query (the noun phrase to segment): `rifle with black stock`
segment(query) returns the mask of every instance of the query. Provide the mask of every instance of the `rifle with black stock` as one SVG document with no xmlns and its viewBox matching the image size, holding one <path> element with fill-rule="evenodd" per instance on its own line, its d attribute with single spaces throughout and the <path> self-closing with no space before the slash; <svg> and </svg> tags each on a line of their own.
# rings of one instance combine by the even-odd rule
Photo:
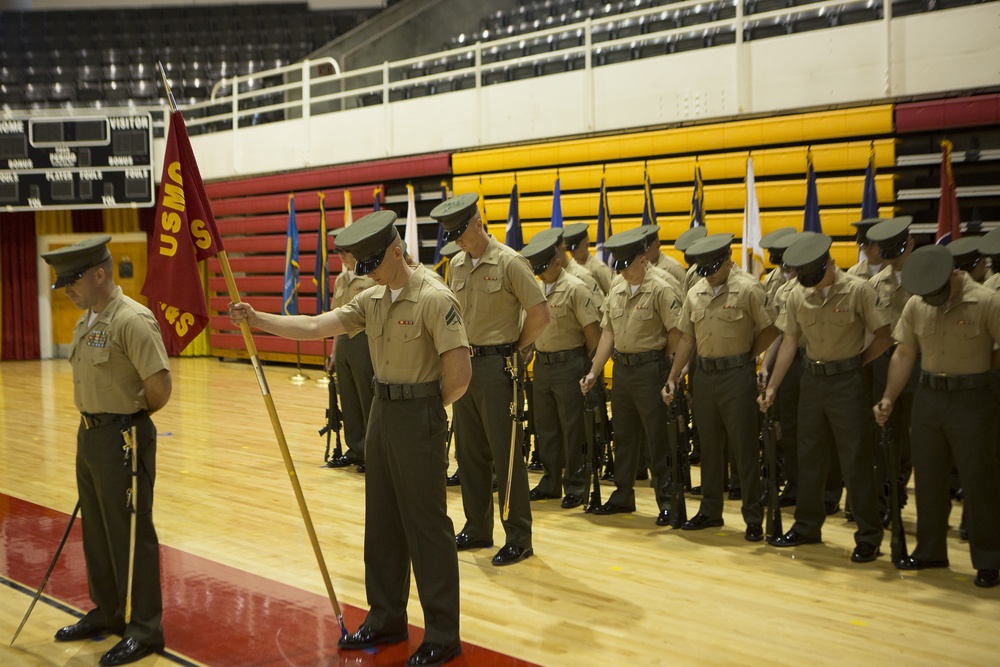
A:
<svg viewBox="0 0 1000 667">
<path fill-rule="evenodd" d="M 331 459 L 331 437 L 335 435 L 335 446 L 332 460 L 338 460 L 343 456 L 340 431 L 342 420 L 342 415 L 339 407 L 335 373 L 331 371 L 328 375 L 328 406 L 326 410 L 326 425 L 319 430 L 319 436 L 326 435 L 326 445 L 323 462 L 328 463 Z"/>
<path fill-rule="evenodd" d="M 670 524 L 672 528 L 677 529 L 687 520 L 686 503 L 684 493 L 685 486 L 684 471 L 684 462 L 687 458 L 687 449 L 686 444 L 681 437 L 680 403 L 681 399 L 679 394 L 675 393 L 673 401 L 667 405 L 668 465 L 671 475 L 669 496 L 670 500 Z"/>
<path fill-rule="evenodd" d="M 775 539 L 780 538 L 783 533 L 778 484 L 777 465 L 777 444 L 780 439 L 780 424 L 773 416 L 773 407 L 769 407 L 764 415 L 761 433 L 763 444 L 763 454 L 764 458 L 763 475 L 766 486 L 766 522 L 765 529 L 768 536 Z"/>
<path fill-rule="evenodd" d="M 695 423 L 693 409 L 693 397 L 690 385 L 685 375 L 678 384 L 679 389 L 683 398 L 683 402 L 681 414 L 686 430 L 690 445 L 689 450 L 690 454 L 686 466 L 688 478 L 686 487 L 690 488 L 690 465 L 692 462 L 696 464 L 700 463 L 700 453 L 701 451 L 698 432 Z"/>
<path fill-rule="evenodd" d="M 537 449 L 537 436 L 535 426 L 535 417 L 533 387 L 533 376 L 524 370 L 522 386 L 524 396 L 525 406 L 523 413 L 524 422 L 522 452 L 525 459 L 528 463 L 528 470 L 538 471 L 543 469 Z M 536 446 L 532 450 L 532 440 Z"/>
<path fill-rule="evenodd" d="M 897 449 L 891 426 L 887 423 L 882 428 L 880 442 L 880 448 L 885 459 L 886 481 L 886 494 L 891 523 L 891 531 L 890 544 L 892 561 L 896 566 L 908 558 L 904 527 L 902 523 L 901 510 L 901 500 L 899 492 L 899 462 Z"/>
<path fill-rule="evenodd" d="M 594 426 L 600 433 L 602 444 L 599 451 L 599 461 L 604 470 L 601 476 L 602 480 L 610 480 L 614 478 L 615 472 L 615 467 L 613 447 L 613 430 L 612 423 L 607 410 L 607 390 L 602 381 L 599 385 L 595 385 L 594 394 Z M 595 472 L 599 474 L 600 465 Z"/>
<path fill-rule="evenodd" d="M 689 401 L 687 395 L 689 391 L 685 375 L 677 382 L 676 389 L 679 394 L 677 399 L 678 405 L 674 407 L 678 418 L 678 430 L 680 441 L 680 445 L 683 449 L 683 457 L 681 461 L 684 483 L 684 490 L 690 492 L 692 488 L 691 475 L 691 455 L 695 442 L 696 435 L 693 428 L 693 421 L 688 412 Z"/>
<path fill-rule="evenodd" d="M 586 441 L 584 446 L 585 472 L 587 479 L 586 486 L 592 489 L 588 500 L 584 505 L 584 512 L 589 513 L 603 504 L 601 499 L 600 482 L 601 453 L 605 445 L 603 432 L 599 427 L 598 407 L 592 395 L 597 396 L 598 401 L 604 399 L 594 387 L 591 391 L 584 395 Z"/>
</svg>

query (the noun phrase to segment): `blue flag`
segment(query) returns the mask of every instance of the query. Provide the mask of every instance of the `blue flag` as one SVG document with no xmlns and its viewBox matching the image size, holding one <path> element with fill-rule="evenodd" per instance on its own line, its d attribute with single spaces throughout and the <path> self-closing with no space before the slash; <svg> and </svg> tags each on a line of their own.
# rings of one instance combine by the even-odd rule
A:
<svg viewBox="0 0 1000 667">
<path fill-rule="evenodd" d="M 602 262 L 607 264 L 609 252 L 604 249 L 605 240 L 613 234 L 612 229 L 610 216 L 610 212 L 608 208 L 606 186 L 604 179 L 602 178 L 601 185 L 597 223 L 596 244 L 597 255 Z"/>
<path fill-rule="evenodd" d="M 518 210 L 518 190 L 516 181 L 512 189 L 508 215 L 506 229 L 505 244 L 509 247 L 516 251 L 520 251 L 524 245 Z"/>
<path fill-rule="evenodd" d="M 694 188 L 691 201 L 691 206 L 690 227 L 705 226 L 704 209 L 704 187 L 700 165 L 696 164 L 694 174 Z"/>
<path fill-rule="evenodd" d="M 443 234 L 443 225 L 438 225 L 438 231 L 434 256 L 433 265 L 436 267 L 441 261 L 441 252 L 444 245 Z M 448 198 L 447 182 L 441 181 L 442 190 L 441 197 L 442 202 L 446 201 Z"/>
<path fill-rule="evenodd" d="M 861 209 L 861 218 L 865 219 L 878 217 L 879 207 L 875 182 L 874 149 L 872 145 L 865 176 Z"/>
<path fill-rule="evenodd" d="M 290 194 L 288 206 L 289 214 L 286 242 L 285 267 L 284 276 L 282 310 L 282 315 L 298 315 L 299 264 L 298 260 L 299 252 L 298 233 L 295 216 L 294 203 L 294 196 Z"/>
<path fill-rule="evenodd" d="M 816 176 L 811 151 L 807 151 L 807 188 L 804 212 L 803 227 L 803 231 L 810 231 L 818 233 L 822 233 L 819 209 L 816 181 Z"/>
<path fill-rule="evenodd" d="M 558 177 L 555 182 L 552 207 L 551 223 L 551 227 L 556 228 L 563 228 L 563 217 L 561 203 L 560 179 Z"/>
<path fill-rule="evenodd" d="M 320 225 L 318 233 L 317 251 L 313 282 L 316 286 L 317 314 L 322 314 L 328 310 L 330 303 L 327 233 L 326 219 L 324 202 L 325 196 L 324 192 L 319 192 L 320 216 Z"/>
<path fill-rule="evenodd" d="M 641 223 L 643 225 L 657 224 L 657 215 L 651 187 L 651 183 L 647 172 L 644 171 L 644 204 Z"/>
</svg>

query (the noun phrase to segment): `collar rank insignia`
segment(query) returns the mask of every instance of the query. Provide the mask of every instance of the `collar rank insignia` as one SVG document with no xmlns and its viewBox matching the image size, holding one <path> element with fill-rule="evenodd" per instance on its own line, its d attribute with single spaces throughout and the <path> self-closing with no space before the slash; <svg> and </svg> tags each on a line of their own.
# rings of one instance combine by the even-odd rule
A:
<svg viewBox="0 0 1000 667">
<path fill-rule="evenodd" d="M 107 345 L 108 336 L 106 331 L 93 331 L 87 335 L 87 345 L 92 347 L 103 348 Z"/>
</svg>

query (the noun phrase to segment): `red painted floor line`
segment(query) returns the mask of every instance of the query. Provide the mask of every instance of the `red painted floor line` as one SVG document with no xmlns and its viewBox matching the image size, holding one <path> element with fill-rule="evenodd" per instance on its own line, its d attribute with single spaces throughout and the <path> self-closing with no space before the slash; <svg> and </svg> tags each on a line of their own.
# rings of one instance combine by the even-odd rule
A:
<svg viewBox="0 0 1000 667">
<path fill-rule="evenodd" d="M 402 665 L 420 643 L 424 630 L 411 625 L 409 642 L 375 650 L 338 653 L 336 644 L 341 632 L 327 598 L 161 545 L 161 571 L 164 602 L 164 627 L 168 650 L 213 667 L 245 667 L 275 665 L 328 665 L 386 667 Z M 0 575 L 36 589 L 49 564 L 70 516 L 0 493 Z M 46 596 L 85 611 L 91 604 L 88 597 L 80 526 L 77 522 L 45 589 Z M 463 656 L 448 664 L 458 667 L 522 667 L 530 663 L 463 642 Z M 356 629 L 365 616 L 364 610 L 342 604 L 348 630 Z"/>
</svg>

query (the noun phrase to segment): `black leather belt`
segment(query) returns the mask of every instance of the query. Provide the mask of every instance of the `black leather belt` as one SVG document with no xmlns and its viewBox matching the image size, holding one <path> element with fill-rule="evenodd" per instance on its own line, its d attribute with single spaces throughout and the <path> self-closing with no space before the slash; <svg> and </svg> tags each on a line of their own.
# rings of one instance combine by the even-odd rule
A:
<svg viewBox="0 0 1000 667">
<path fill-rule="evenodd" d="M 88 430 L 111 425 L 119 425 L 120 427 L 127 428 L 133 420 L 148 416 L 148 412 L 144 409 L 135 413 L 129 414 L 103 413 L 81 413 L 81 426 Z"/>
<path fill-rule="evenodd" d="M 857 356 L 845 359 L 828 362 L 822 362 L 803 357 L 804 366 L 810 374 L 818 376 L 830 376 L 844 373 L 858 369 L 862 366 L 862 359 L 861 354 Z"/>
<path fill-rule="evenodd" d="M 919 379 L 920 385 L 931 389 L 951 391 L 976 389 L 985 387 L 989 385 L 989 372 L 984 373 L 964 375 L 944 375 L 921 372 Z"/>
<path fill-rule="evenodd" d="M 483 346 L 470 345 L 471 356 L 476 357 L 494 355 L 510 356 L 516 348 L 516 343 L 507 343 L 507 344 Z"/>
<path fill-rule="evenodd" d="M 616 364 L 620 364 L 624 366 L 636 366 L 665 358 L 663 352 L 659 350 L 654 350 L 638 353 L 621 353 L 615 350 L 611 356 Z"/>
<path fill-rule="evenodd" d="M 441 391 L 439 382 L 433 382 L 414 384 L 390 384 L 374 381 L 373 386 L 374 392 L 379 399 L 384 400 L 406 400 L 436 396 L 440 395 Z"/>
<path fill-rule="evenodd" d="M 583 347 L 555 352 L 544 352 L 536 350 L 536 359 L 543 364 L 552 364 L 564 362 L 581 357 L 586 357 L 585 349 Z"/>
<path fill-rule="evenodd" d="M 697 364 L 700 369 L 711 372 L 716 372 L 734 369 L 749 365 L 752 361 L 748 352 L 743 354 L 716 358 L 697 357 Z"/>
</svg>

